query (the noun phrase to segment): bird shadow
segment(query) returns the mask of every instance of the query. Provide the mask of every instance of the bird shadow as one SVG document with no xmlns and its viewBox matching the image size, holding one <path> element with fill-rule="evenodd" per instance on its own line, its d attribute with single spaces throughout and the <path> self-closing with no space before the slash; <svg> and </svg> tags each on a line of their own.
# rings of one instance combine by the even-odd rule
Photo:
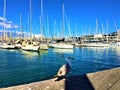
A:
<svg viewBox="0 0 120 90">
<path fill-rule="evenodd" d="M 93 86 L 86 75 L 77 75 L 75 76 L 69 76 L 65 81 L 65 90 L 95 90 Z M 68 79 L 70 80 L 67 80 Z"/>
<path fill-rule="evenodd" d="M 55 81 L 59 81 L 63 79 L 65 79 L 65 85 L 64 90 L 95 90 L 92 84 L 89 80 L 87 76 L 85 75 L 76 75 L 74 76 L 68 76 L 67 78 L 63 76 L 60 77 L 55 80 Z"/>
</svg>

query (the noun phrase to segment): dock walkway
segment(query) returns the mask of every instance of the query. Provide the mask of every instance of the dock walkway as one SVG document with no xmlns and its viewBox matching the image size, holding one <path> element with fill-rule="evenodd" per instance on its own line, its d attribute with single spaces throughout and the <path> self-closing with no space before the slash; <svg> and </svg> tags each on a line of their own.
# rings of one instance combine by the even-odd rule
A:
<svg viewBox="0 0 120 90">
<path fill-rule="evenodd" d="M 120 68 L 113 68 L 115 69 L 111 69 L 98 72 L 86 74 L 86 75 L 69 76 L 68 79 L 63 79 L 56 81 L 55 80 L 57 79 L 55 78 L 48 80 L 27 84 L 16 86 L 5 88 L 1 88 L 0 90 L 120 90 Z"/>
</svg>

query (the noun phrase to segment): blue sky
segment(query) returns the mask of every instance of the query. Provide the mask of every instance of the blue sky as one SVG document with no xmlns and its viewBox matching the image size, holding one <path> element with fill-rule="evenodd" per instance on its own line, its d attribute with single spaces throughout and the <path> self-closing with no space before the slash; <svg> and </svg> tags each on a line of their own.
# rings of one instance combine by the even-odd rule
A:
<svg viewBox="0 0 120 90">
<path fill-rule="evenodd" d="M 106 33 L 114 32 L 116 30 L 115 25 L 116 24 L 118 30 L 120 27 L 120 9 L 119 4 L 120 6 L 120 0 L 43 0 L 44 22 L 44 27 L 43 32 L 44 32 L 46 36 L 50 37 L 53 33 L 55 37 L 56 36 L 62 36 L 62 5 L 64 2 L 65 12 L 64 25 L 65 27 L 64 32 L 65 36 L 72 35 L 76 35 L 78 36 L 86 34 Z M 22 16 L 22 24 L 23 30 L 28 32 L 28 15 L 30 10 L 29 7 L 30 3 L 29 5 L 30 0 L 6 0 L 6 17 L 7 21 L 11 21 L 12 23 L 13 24 L 18 26 L 18 28 L 10 28 L 15 31 L 21 31 L 19 30 L 20 20 L 20 12 Z M 37 34 L 40 34 L 40 19 L 41 9 L 40 11 L 41 5 L 41 0 L 32 0 L 32 22 L 31 22 L 33 29 L 32 27 L 32 31 Z M 3 17 L 3 10 L 4 0 L 0 0 L 0 17 Z M 96 26 L 96 19 L 98 23 L 98 30 L 97 32 L 95 28 Z M 108 31 L 106 28 L 108 23 Z M 0 27 L 0 31 L 2 29 L 1 25 Z M 70 30 L 68 27 L 69 24 Z M 48 19 L 47 21 L 47 17 L 48 15 Z M 48 23 L 49 20 L 49 25 Z"/>
</svg>

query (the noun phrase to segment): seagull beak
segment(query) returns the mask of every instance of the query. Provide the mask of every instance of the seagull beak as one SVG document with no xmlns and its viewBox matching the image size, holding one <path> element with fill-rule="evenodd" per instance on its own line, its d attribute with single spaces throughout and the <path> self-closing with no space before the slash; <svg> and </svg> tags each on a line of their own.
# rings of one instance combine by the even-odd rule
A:
<svg viewBox="0 0 120 90">
<path fill-rule="evenodd" d="M 72 57 L 68 57 L 68 59 L 73 60 L 75 59 Z"/>
<path fill-rule="evenodd" d="M 72 58 L 72 60 L 75 60 L 75 58 Z"/>
<path fill-rule="evenodd" d="M 73 60 L 75 59 L 71 57 L 70 59 Z"/>
</svg>

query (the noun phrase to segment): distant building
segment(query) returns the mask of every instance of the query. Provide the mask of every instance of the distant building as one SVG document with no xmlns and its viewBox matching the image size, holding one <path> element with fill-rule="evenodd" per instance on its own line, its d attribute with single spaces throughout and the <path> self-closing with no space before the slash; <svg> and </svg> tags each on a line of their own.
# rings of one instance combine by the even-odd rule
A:
<svg viewBox="0 0 120 90">
<path fill-rule="evenodd" d="M 117 41 L 120 41 L 120 30 L 118 30 L 117 33 Z"/>
<path fill-rule="evenodd" d="M 42 42 L 43 38 L 45 38 L 45 36 L 41 34 L 36 34 L 33 36 L 37 39 L 41 40 Z"/>
<path fill-rule="evenodd" d="M 95 33 L 94 38 L 103 38 L 103 35 L 101 34 L 96 34 Z"/>
<path fill-rule="evenodd" d="M 103 34 L 95 34 L 93 37 L 93 41 L 103 41 Z"/>
</svg>

